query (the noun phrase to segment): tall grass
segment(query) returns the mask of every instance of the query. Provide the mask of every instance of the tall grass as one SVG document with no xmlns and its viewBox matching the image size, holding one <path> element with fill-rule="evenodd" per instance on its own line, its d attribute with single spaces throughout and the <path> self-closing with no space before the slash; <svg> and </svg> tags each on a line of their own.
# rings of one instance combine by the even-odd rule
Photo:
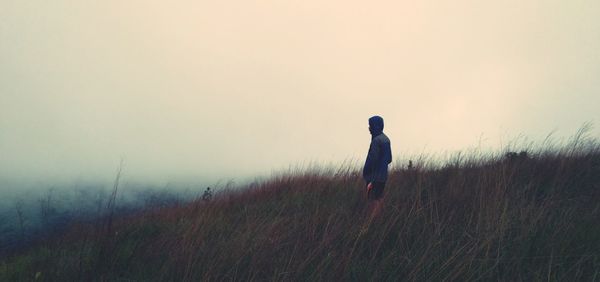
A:
<svg viewBox="0 0 600 282">
<path fill-rule="evenodd" d="M 344 280 L 401 280 L 424 281 L 434 280 L 573 281 L 600 281 L 600 146 L 593 140 L 576 138 L 570 144 L 548 150 L 528 148 L 527 157 L 507 158 L 503 152 L 494 154 L 456 154 L 441 162 L 425 157 L 415 160 L 415 168 L 409 169 L 398 165 L 391 171 L 385 191 L 384 208 L 378 216 L 368 214 L 365 201 L 364 184 L 356 167 L 348 163 L 338 168 L 296 170 L 276 175 L 270 179 L 216 194 L 214 200 L 208 203 L 198 200 L 186 205 L 156 209 L 113 220 L 109 234 L 91 225 L 78 225 L 62 236 L 22 254 L 7 259 L 0 264 L 0 280 L 94 281 L 159 281 Z"/>
</svg>

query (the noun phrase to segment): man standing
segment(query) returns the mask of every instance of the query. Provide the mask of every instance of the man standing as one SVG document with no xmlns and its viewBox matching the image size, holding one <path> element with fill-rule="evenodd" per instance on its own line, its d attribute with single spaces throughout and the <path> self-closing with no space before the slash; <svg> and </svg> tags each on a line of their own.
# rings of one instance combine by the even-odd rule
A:
<svg viewBox="0 0 600 282">
<path fill-rule="evenodd" d="M 383 133 L 384 123 L 383 118 L 379 116 L 374 116 L 368 119 L 369 125 L 369 130 L 371 134 L 371 141 L 368 153 L 363 170 L 363 177 L 366 182 L 367 188 L 367 197 L 370 211 L 375 215 L 377 215 L 382 205 L 382 200 L 384 188 L 387 180 L 388 172 L 388 166 L 391 162 L 392 158 L 391 153 L 391 147 L 389 138 Z"/>
</svg>

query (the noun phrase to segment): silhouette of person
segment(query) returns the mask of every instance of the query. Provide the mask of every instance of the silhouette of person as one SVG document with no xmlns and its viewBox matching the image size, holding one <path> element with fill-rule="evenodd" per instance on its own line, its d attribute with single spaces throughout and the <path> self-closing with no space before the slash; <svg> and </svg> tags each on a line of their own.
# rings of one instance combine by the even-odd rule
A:
<svg viewBox="0 0 600 282">
<path fill-rule="evenodd" d="M 210 201 L 212 198 L 212 193 L 209 186 L 208 188 L 207 186 L 207 188 L 204 193 L 202 197 L 202 200 L 206 201 Z"/>
<path fill-rule="evenodd" d="M 369 211 L 374 215 L 378 214 L 382 206 L 383 193 L 388 175 L 388 166 L 392 160 L 391 147 L 389 138 L 383 133 L 384 125 L 383 117 L 378 116 L 374 116 L 368 119 L 369 125 L 369 129 L 371 136 L 371 142 L 363 170 L 363 177 L 366 183 L 368 206 Z"/>
</svg>

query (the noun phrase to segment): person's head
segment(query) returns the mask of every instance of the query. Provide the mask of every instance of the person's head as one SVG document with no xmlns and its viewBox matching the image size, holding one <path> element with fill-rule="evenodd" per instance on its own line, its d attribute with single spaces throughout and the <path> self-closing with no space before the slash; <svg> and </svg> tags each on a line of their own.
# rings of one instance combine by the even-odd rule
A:
<svg viewBox="0 0 600 282">
<path fill-rule="evenodd" d="M 378 116 L 374 116 L 370 118 L 369 117 L 368 123 L 369 121 L 369 130 L 372 135 L 374 135 L 382 133 L 384 128 L 384 121 L 382 117 Z"/>
</svg>

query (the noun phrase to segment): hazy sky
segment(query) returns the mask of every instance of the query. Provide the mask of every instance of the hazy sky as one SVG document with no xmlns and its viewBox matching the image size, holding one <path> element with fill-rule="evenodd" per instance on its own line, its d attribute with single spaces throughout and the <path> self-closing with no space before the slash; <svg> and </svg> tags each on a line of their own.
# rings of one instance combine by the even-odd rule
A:
<svg viewBox="0 0 600 282">
<path fill-rule="evenodd" d="M 419 1 L 59 1 L 0 0 L 0 177 L 22 179 L 89 179 L 112 176 L 121 156 L 125 158 L 127 176 L 143 180 L 187 179 L 201 181 L 263 174 L 286 166 L 312 160 L 338 162 L 351 157 L 361 161 L 369 143 L 367 119 L 376 113 L 384 117 L 395 157 L 426 150 L 437 151 L 462 149 L 482 143 L 494 149 L 520 133 L 538 139 L 555 130 L 557 136 L 569 136 L 587 120 L 597 123 L 593 134 L 599 136 L 600 116 L 600 0 Z"/>
</svg>

